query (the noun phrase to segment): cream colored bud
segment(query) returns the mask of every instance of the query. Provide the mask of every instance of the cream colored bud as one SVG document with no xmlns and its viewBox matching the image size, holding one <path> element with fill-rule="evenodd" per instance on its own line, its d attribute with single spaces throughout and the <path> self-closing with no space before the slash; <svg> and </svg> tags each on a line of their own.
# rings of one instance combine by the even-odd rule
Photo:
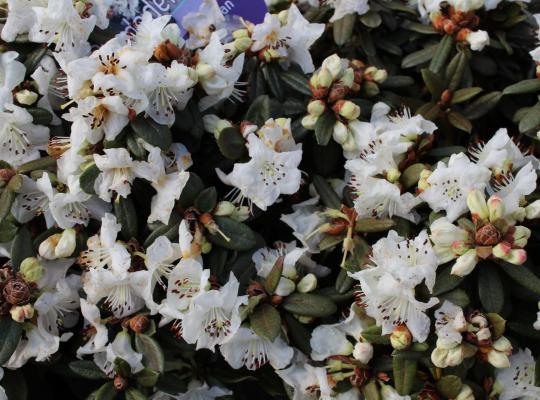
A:
<svg viewBox="0 0 540 400">
<path fill-rule="evenodd" d="M 467 205 L 473 217 L 479 218 L 484 220 L 488 218 L 490 214 L 483 192 L 475 189 L 470 191 L 467 197 Z"/>
<path fill-rule="evenodd" d="M 497 351 L 502 352 L 507 354 L 511 354 L 513 348 L 510 341 L 504 336 L 501 336 L 500 338 L 493 342 L 492 347 Z"/>
<path fill-rule="evenodd" d="M 235 209 L 231 216 L 231 218 L 239 222 L 241 222 L 247 220 L 251 214 L 249 207 L 245 206 L 240 206 Z"/>
<path fill-rule="evenodd" d="M 402 350 L 407 348 L 411 346 L 412 342 L 412 335 L 410 331 L 406 325 L 400 325 L 396 326 L 390 336 L 390 341 L 393 348 L 397 350 Z"/>
<path fill-rule="evenodd" d="M 309 114 L 317 117 L 323 114 L 326 109 L 326 104 L 321 100 L 312 100 L 308 105 L 307 110 Z"/>
<path fill-rule="evenodd" d="M 493 350 L 488 353 L 487 361 L 492 365 L 497 368 L 507 368 L 511 365 L 510 364 L 509 358 L 505 353 L 494 350 Z"/>
<path fill-rule="evenodd" d="M 16 99 L 19 104 L 28 105 L 28 106 L 33 104 L 37 101 L 38 97 L 38 94 L 32 91 L 25 89 L 16 93 L 15 96 Z"/>
<path fill-rule="evenodd" d="M 45 240 L 41 243 L 38 249 L 39 255 L 43 258 L 48 260 L 52 260 L 56 259 L 55 252 L 56 247 L 61 238 L 61 234 L 57 233 L 59 234 L 54 234 L 50 236 Z"/>
<path fill-rule="evenodd" d="M 485 341 L 491 339 L 491 332 L 489 328 L 487 327 L 483 328 L 481 328 L 477 333 L 476 331 L 476 336 L 478 341 Z"/>
<path fill-rule="evenodd" d="M 342 62 L 340 57 L 336 54 L 333 55 L 329 57 L 328 57 L 324 60 L 322 64 L 322 68 L 327 69 L 331 74 L 334 80 L 335 79 L 339 77 L 342 72 L 343 68 Z"/>
<path fill-rule="evenodd" d="M 396 168 L 392 168 L 387 171 L 387 175 L 386 178 L 389 182 L 394 183 L 398 181 L 401 175 L 401 172 Z"/>
<path fill-rule="evenodd" d="M 535 201 L 525 207 L 526 218 L 529 219 L 535 219 L 540 218 L 540 200 L 535 200 Z"/>
<path fill-rule="evenodd" d="M 44 269 L 42 264 L 37 258 L 33 257 L 28 257 L 22 261 L 20 267 L 20 271 L 24 278 L 28 282 L 38 282 L 42 278 L 44 273 Z"/>
<path fill-rule="evenodd" d="M 306 275 L 298 282 L 298 283 L 296 287 L 297 291 L 301 293 L 308 293 L 316 289 L 318 283 L 317 278 L 314 274 L 310 273 Z"/>
<path fill-rule="evenodd" d="M 70 228 L 63 231 L 57 245 L 55 249 L 55 258 L 65 258 L 71 256 L 75 250 L 76 246 L 76 230 Z"/>
<path fill-rule="evenodd" d="M 230 202 L 226 201 L 220 201 L 217 205 L 215 210 L 213 214 L 217 216 L 229 216 L 233 213 L 235 209 L 235 205 Z"/>
<path fill-rule="evenodd" d="M 279 12 L 277 16 L 282 26 L 285 26 L 287 23 L 289 14 L 289 10 L 287 9 Z"/>
<path fill-rule="evenodd" d="M 202 81 L 208 80 L 214 77 L 215 73 L 215 69 L 210 65 L 205 63 L 200 63 L 196 66 L 195 70 L 199 79 Z"/>
<path fill-rule="evenodd" d="M 246 51 L 251 47 L 253 43 L 252 39 L 248 37 L 243 37 L 245 38 L 241 38 L 234 40 L 234 47 L 237 52 L 242 53 Z"/>
<path fill-rule="evenodd" d="M 337 121 L 334 126 L 333 135 L 333 139 L 338 143 L 343 145 L 351 135 L 350 134 L 348 129 L 347 126 L 340 121 Z"/>
<path fill-rule="evenodd" d="M 281 277 L 279 281 L 278 285 L 275 291 L 275 295 L 276 294 L 283 297 L 289 296 L 291 294 L 295 291 L 296 287 L 295 283 L 291 280 L 287 278 L 283 277 Z"/>
<path fill-rule="evenodd" d="M 474 394 L 471 388 L 471 387 L 464 383 L 458 395 L 455 399 L 456 400 L 473 400 L 475 399 Z"/>
<path fill-rule="evenodd" d="M 349 88 L 353 86 L 354 82 L 354 70 L 351 68 L 347 68 L 343 73 L 339 80 L 340 83 Z"/>
<path fill-rule="evenodd" d="M 378 69 L 373 76 L 373 80 L 378 83 L 380 84 L 384 82 L 388 78 L 388 74 L 386 70 L 384 69 Z"/>
<path fill-rule="evenodd" d="M 307 129 L 310 130 L 316 129 L 315 128 L 315 126 L 319 117 L 309 114 L 302 118 L 302 126 Z"/>
<path fill-rule="evenodd" d="M 492 222 L 497 220 L 503 218 L 503 217 L 505 213 L 504 205 L 503 201 L 500 196 L 496 195 L 493 195 L 488 199 L 487 204 L 489 211 L 489 218 Z"/>
<path fill-rule="evenodd" d="M 360 115 L 361 111 L 360 107 L 351 101 L 342 101 L 342 102 L 338 108 L 339 110 L 339 114 L 343 117 L 349 120 L 357 120 Z"/>
<path fill-rule="evenodd" d="M 464 254 L 458 257 L 454 265 L 451 270 L 451 275 L 456 275 L 462 277 L 467 275 L 471 273 L 475 267 L 478 261 L 477 252 L 476 254 L 476 249 L 470 249 Z"/>
<path fill-rule="evenodd" d="M 525 247 L 531 235 L 531 230 L 528 228 L 524 226 L 515 226 L 515 230 L 512 236 L 514 243 L 513 241 L 514 246 L 518 247 L 523 248 Z"/>
<path fill-rule="evenodd" d="M 34 309 L 33 305 L 29 304 L 25 304 L 27 305 L 19 306 L 15 306 L 10 309 L 10 314 L 12 319 L 17 322 L 20 323 L 24 322 L 25 320 L 33 318 L 34 314 Z"/>
<path fill-rule="evenodd" d="M 323 88 L 327 88 L 331 86 L 333 82 L 333 76 L 331 72 L 327 69 L 323 67 L 318 73 L 318 79 L 319 87 Z"/>
<path fill-rule="evenodd" d="M 368 342 L 358 342 L 354 347 L 353 353 L 352 353 L 354 358 L 359 361 L 363 364 L 368 364 L 371 359 L 372 359 L 374 351 L 372 344 Z"/>
<path fill-rule="evenodd" d="M 235 30 L 232 35 L 234 39 L 239 39 L 248 37 L 249 39 L 249 31 L 246 29 L 237 29 L 239 30 Z"/>
</svg>

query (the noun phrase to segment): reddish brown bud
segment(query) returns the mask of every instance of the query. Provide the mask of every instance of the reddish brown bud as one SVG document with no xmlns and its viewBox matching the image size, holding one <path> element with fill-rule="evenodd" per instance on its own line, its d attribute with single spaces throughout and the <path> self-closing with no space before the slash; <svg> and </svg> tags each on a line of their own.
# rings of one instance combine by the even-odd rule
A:
<svg viewBox="0 0 540 400">
<path fill-rule="evenodd" d="M 443 91 L 440 98 L 441 103 L 445 105 L 449 103 L 450 102 L 452 98 L 452 93 L 450 92 L 451 91 L 447 89 Z"/>
<path fill-rule="evenodd" d="M 444 22 L 446 19 L 443 15 L 439 14 L 431 21 L 433 26 L 435 30 L 439 31 L 443 31 L 443 26 Z"/>
<path fill-rule="evenodd" d="M 271 298 L 271 304 L 276 306 L 282 303 L 283 299 L 283 297 L 278 295 L 273 295 Z"/>
<path fill-rule="evenodd" d="M 360 388 L 364 386 L 368 381 L 371 377 L 371 374 L 369 370 L 364 368 L 356 367 L 354 370 L 354 375 L 350 377 L 350 381 L 352 385 Z"/>
<path fill-rule="evenodd" d="M 10 181 L 12 177 L 16 174 L 16 171 L 12 169 L 4 168 L 2 169 L 0 169 L 0 181 L 6 182 L 6 183 Z"/>
<path fill-rule="evenodd" d="M 3 289 L 2 293 L 4 298 L 6 302 L 12 305 L 22 305 L 28 302 L 30 298 L 30 288 L 28 284 L 23 280 L 18 278 L 13 278 L 7 282 Z"/>
<path fill-rule="evenodd" d="M 125 390 L 127 388 L 128 384 L 128 380 L 125 378 L 118 375 L 114 378 L 114 379 L 113 383 L 116 390 L 121 391 Z"/>
<path fill-rule="evenodd" d="M 331 103 L 344 99 L 346 95 L 350 92 L 350 88 L 340 83 L 335 83 L 331 88 L 328 97 L 328 101 Z"/>
<path fill-rule="evenodd" d="M 252 282 L 251 282 L 247 289 L 247 293 L 249 297 L 253 297 L 261 295 L 266 295 L 266 292 L 263 286 L 260 282 L 254 281 Z"/>
<path fill-rule="evenodd" d="M 459 30 L 456 36 L 456 41 L 461 42 L 466 42 L 467 40 L 468 35 L 471 33 L 471 30 L 467 28 L 463 28 Z"/>
<path fill-rule="evenodd" d="M 147 316 L 141 315 L 137 315 L 129 320 L 129 326 L 132 331 L 136 333 L 141 333 L 147 330 L 149 326 L 150 322 L 149 318 Z"/>
<path fill-rule="evenodd" d="M 448 34 L 451 35 L 453 34 L 456 28 L 455 23 L 448 19 L 443 22 L 443 31 Z"/>
<path fill-rule="evenodd" d="M 475 239 L 477 244 L 484 246 L 491 246 L 495 245 L 500 242 L 501 238 L 501 233 L 493 224 L 489 223 L 476 230 Z"/>
</svg>

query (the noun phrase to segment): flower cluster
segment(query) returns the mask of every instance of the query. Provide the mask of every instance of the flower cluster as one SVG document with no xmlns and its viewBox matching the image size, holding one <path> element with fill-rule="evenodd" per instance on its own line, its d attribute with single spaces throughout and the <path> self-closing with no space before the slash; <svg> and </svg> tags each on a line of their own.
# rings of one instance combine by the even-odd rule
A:
<svg viewBox="0 0 540 400">
<path fill-rule="evenodd" d="M 540 204 L 538 142 L 540 131 L 538 17 L 536 4 L 509 0 L 388 1 L 384 0 L 266 0 L 267 13 L 259 18 L 234 14 L 226 3 L 204 0 L 164 16 L 144 0 L 0 0 L 0 400 L 36 397 L 145 400 L 241 399 L 249 397 L 302 400 L 403 399 L 540 399 L 535 357 L 540 356 L 540 274 L 538 266 Z M 116 32 L 114 20 L 137 21 L 125 32 Z M 47 380 L 64 383 L 58 393 Z"/>
</svg>

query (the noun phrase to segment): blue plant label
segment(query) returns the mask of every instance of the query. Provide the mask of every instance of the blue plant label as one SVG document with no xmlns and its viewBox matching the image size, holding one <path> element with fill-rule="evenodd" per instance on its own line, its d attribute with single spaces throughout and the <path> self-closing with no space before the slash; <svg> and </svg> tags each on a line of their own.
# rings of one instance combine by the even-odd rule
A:
<svg viewBox="0 0 540 400">
<path fill-rule="evenodd" d="M 197 13 L 204 0 L 140 0 L 136 16 L 130 19 L 118 14 L 112 24 L 115 30 L 124 30 L 129 33 L 133 33 L 144 12 L 149 12 L 155 18 L 164 15 L 171 15 L 175 21 L 181 28 L 182 20 L 188 13 Z M 242 18 L 247 21 L 257 24 L 263 21 L 267 11 L 267 7 L 264 0 L 218 0 L 221 11 L 227 20 Z"/>
</svg>

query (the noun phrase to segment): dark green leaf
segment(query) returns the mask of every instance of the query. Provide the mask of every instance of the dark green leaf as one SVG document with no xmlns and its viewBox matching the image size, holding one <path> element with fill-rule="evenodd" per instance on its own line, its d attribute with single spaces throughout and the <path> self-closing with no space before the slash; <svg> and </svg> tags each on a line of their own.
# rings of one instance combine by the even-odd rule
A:
<svg viewBox="0 0 540 400">
<path fill-rule="evenodd" d="M 444 35 L 440 42 L 438 44 L 430 64 L 429 66 L 429 70 L 437 74 L 441 71 L 447 60 L 449 56 L 453 46 L 454 40 L 451 35 Z"/>
<path fill-rule="evenodd" d="M 503 285 L 496 268 L 492 265 L 481 265 L 479 269 L 478 284 L 479 297 L 483 307 L 487 312 L 500 313 L 504 303 L 504 296 Z"/>
<path fill-rule="evenodd" d="M 135 388 L 131 387 L 126 390 L 125 395 L 125 399 L 128 400 L 147 400 L 147 398 L 142 392 Z"/>
<path fill-rule="evenodd" d="M 272 341 L 278 336 L 281 329 L 281 318 L 279 313 L 272 305 L 265 303 L 258 306 L 250 316 L 250 325 L 254 332 L 261 337 L 265 338 Z"/>
<path fill-rule="evenodd" d="M 333 23 L 333 34 L 335 43 L 339 46 L 341 46 L 348 42 L 351 38 L 357 18 L 357 14 L 351 13 L 338 20 Z"/>
<path fill-rule="evenodd" d="M 450 291 L 456 288 L 464 279 L 464 277 L 460 277 L 452 274 L 451 273 L 452 266 L 448 266 L 443 269 L 441 267 L 438 271 L 435 283 L 433 290 L 433 295 L 438 296 L 442 294 Z"/>
<path fill-rule="evenodd" d="M 519 266 L 515 265 L 502 261 L 497 260 L 504 272 L 508 275 L 515 281 L 522 286 L 531 291 L 537 294 L 540 294 L 540 279 L 530 270 L 528 266 L 523 265 Z"/>
<path fill-rule="evenodd" d="M 158 380 L 160 373 L 152 369 L 148 368 L 144 368 L 144 369 L 136 374 L 136 377 L 137 383 L 144 387 L 151 387 L 155 386 Z"/>
<path fill-rule="evenodd" d="M 466 118 L 474 120 L 479 118 L 483 116 L 496 107 L 502 97 L 502 93 L 498 91 L 494 91 L 486 94 L 478 98 L 466 107 L 463 113 Z"/>
<path fill-rule="evenodd" d="M 355 227 L 355 231 L 364 233 L 383 232 L 388 230 L 395 226 L 395 222 L 391 219 L 387 218 L 376 219 L 378 218 L 359 218 L 356 222 Z"/>
<path fill-rule="evenodd" d="M 281 80 L 291 89 L 305 96 L 311 97 L 312 93 L 309 85 L 308 78 L 304 74 L 291 70 L 285 71 L 281 74 Z"/>
<path fill-rule="evenodd" d="M 86 193 L 91 194 L 95 194 L 95 182 L 99 175 L 101 171 L 96 164 L 92 164 L 86 168 L 82 173 L 79 178 L 80 184 L 81 189 Z"/>
<path fill-rule="evenodd" d="M 438 392 L 446 398 L 451 399 L 455 399 L 459 394 L 463 386 L 463 384 L 460 378 L 454 375 L 446 375 L 441 378 L 437 383 L 437 388 Z"/>
<path fill-rule="evenodd" d="M 35 107 L 31 107 L 33 108 L 28 108 L 27 111 L 31 114 L 33 119 L 33 123 L 37 125 L 48 125 L 51 123 L 53 116 L 48 110 L 41 108 Z"/>
<path fill-rule="evenodd" d="M 215 187 L 205 188 L 202 192 L 201 191 L 195 200 L 194 205 L 201 213 L 209 212 L 213 210 L 216 205 L 217 201 L 217 192 Z"/>
<path fill-rule="evenodd" d="M 0 341 L 1 345 L 0 350 L 0 366 L 6 363 L 17 348 L 23 332 L 22 325 L 16 322 L 9 316 L 0 317 Z"/>
<path fill-rule="evenodd" d="M 401 63 L 401 68 L 409 68 L 417 66 L 423 64 L 432 59 L 434 55 L 435 46 L 429 46 L 425 48 L 409 54 L 405 57 L 403 59 Z"/>
<path fill-rule="evenodd" d="M 77 360 L 69 363 L 68 366 L 71 371 L 80 376 L 86 379 L 95 380 L 107 379 L 107 377 L 101 370 L 93 361 L 87 360 Z"/>
<path fill-rule="evenodd" d="M 327 317 L 332 315 L 337 311 L 337 307 L 332 301 L 325 297 L 314 294 L 304 293 L 294 293 L 287 297 L 286 297 L 282 305 L 285 310 L 294 314 L 311 317 Z"/>
<path fill-rule="evenodd" d="M 421 72 L 424 82 L 429 91 L 432 95 L 435 100 L 439 99 L 442 93 L 446 89 L 443 80 L 435 73 L 428 69 L 422 69 Z"/>
<path fill-rule="evenodd" d="M 330 208 L 336 209 L 340 209 L 341 205 L 341 201 L 337 194 L 327 181 L 322 177 L 318 175 L 314 175 L 312 178 L 315 188 L 321 199 L 321 202 L 326 206 Z"/>
<path fill-rule="evenodd" d="M 152 120 L 141 116 L 139 116 L 131 122 L 131 126 L 136 136 L 142 139 L 153 146 L 159 147 L 162 151 L 168 151 L 172 143 L 172 135 L 169 127 L 158 124 Z"/>
<path fill-rule="evenodd" d="M 274 97 L 278 99 L 280 102 L 284 101 L 285 94 L 285 90 L 280 75 L 282 71 L 281 67 L 277 64 L 268 64 L 264 69 L 265 76 L 270 90 Z"/>
<path fill-rule="evenodd" d="M 145 366 L 161 373 L 164 371 L 164 355 L 162 350 L 158 342 L 151 337 L 147 335 L 143 334 L 135 334 L 135 347 L 138 352 L 143 354 L 143 363 Z"/>
<path fill-rule="evenodd" d="M 36 253 L 34 249 L 33 242 L 32 238 L 29 231 L 26 227 L 22 227 L 18 232 L 13 241 L 11 247 L 11 261 L 12 267 L 14 272 L 18 272 L 22 261 L 27 258 L 36 256 Z"/>
<path fill-rule="evenodd" d="M 117 219 L 121 226 L 121 233 L 125 241 L 126 240 L 130 240 L 132 238 L 137 238 L 138 230 L 137 212 L 135 206 L 133 202 L 130 197 L 125 198 L 118 196 L 114 203 L 114 212 Z"/>
<path fill-rule="evenodd" d="M 179 199 L 179 203 L 183 208 L 187 208 L 193 205 L 196 198 L 199 194 L 205 187 L 201 179 L 196 173 L 190 172 L 189 178 L 185 186 Z"/>
<path fill-rule="evenodd" d="M 382 326 L 372 325 L 363 330 L 361 334 L 362 338 L 369 342 L 375 344 L 381 344 L 385 345 L 390 344 L 390 340 L 388 335 L 382 335 Z"/>
<path fill-rule="evenodd" d="M 521 81 L 506 87 L 503 91 L 503 95 L 512 95 L 517 94 L 534 93 L 540 91 L 540 79 L 536 78 L 532 78 L 534 79 L 529 79 Z"/>
<path fill-rule="evenodd" d="M 519 122 L 519 131 L 523 133 L 535 129 L 537 129 L 540 124 L 540 102 L 534 106 L 527 110 L 522 117 Z"/>
<path fill-rule="evenodd" d="M 478 94 L 483 91 L 483 89 L 479 87 L 469 87 L 471 88 L 466 88 L 457 90 L 453 93 L 451 101 L 451 104 L 456 104 L 464 102 L 470 99 Z"/>
<path fill-rule="evenodd" d="M 104 384 L 98 389 L 89 396 L 87 400 L 111 400 L 115 399 L 118 393 L 118 392 L 114 387 L 114 385 L 112 381 Z"/>
<path fill-rule="evenodd" d="M 264 282 L 264 287 L 268 294 L 273 295 L 278 285 L 281 278 L 282 273 L 283 269 L 284 257 L 278 257 L 272 268 L 272 269 L 266 278 Z"/>
<path fill-rule="evenodd" d="M 222 130 L 219 135 L 217 139 L 217 143 L 221 153 L 227 158 L 233 160 L 239 159 L 247 154 L 246 142 L 244 138 L 238 129 L 233 127 L 229 127 Z"/>
<path fill-rule="evenodd" d="M 470 133 L 471 133 L 472 129 L 472 123 L 465 116 L 458 112 L 454 111 L 450 111 L 447 115 L 449 121 L 451 125 L 465 132 Z"/>
<path fill-rule="evenodd" d="M 334 113 L 330 110 L 327 110 L 318 118 L 315 127 L 315 134 L 317 141 L 318 145 L 327 145 L 332 137 L 336 120 Z"/>
<path fill-rule="evenodd" d="M 215 216 L 215 221 L 221 231 L 229 240 L 227 240 L 219 233 L 207 235 L 208 240 L 214 244 L 231 250 L 244 251 L 251 249 L 256 245 L 256 240 L 255 233 L 245 224 L 236 221 L 226 217 L 221 217 Z"/>
<path fill-rule="evenodd" d="M 417 368 L 417 361 L 413 360 L 408 360 L 403 358 L 393 357 L 392 361 L 394 382 L 395 388 L 399 394 L 403 396 L 411 393 L 414 384 Z"/>
</svg>

